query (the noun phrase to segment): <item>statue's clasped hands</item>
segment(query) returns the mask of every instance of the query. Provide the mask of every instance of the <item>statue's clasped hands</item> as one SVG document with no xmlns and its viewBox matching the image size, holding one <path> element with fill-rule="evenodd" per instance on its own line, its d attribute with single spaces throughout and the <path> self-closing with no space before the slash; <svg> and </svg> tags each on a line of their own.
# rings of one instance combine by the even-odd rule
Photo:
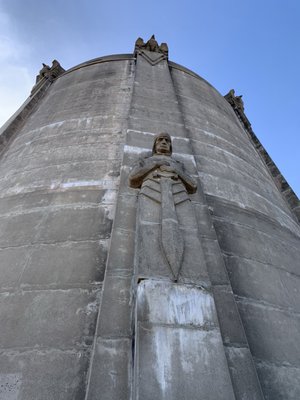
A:
<svg viewBox="0 0 300 400">
<path fill-rule="evenodd" d="M 157 177 L 164 176 L 166 175 L 161 175 L 160 172 L 169 174 L 173 174 L 168 176 L 172 179 L 178 180 L 178 175 L 176 170 L 168 161 L 162 160 L 157 163 L 157 167 L 159 168 L 156 172 Z"/>
</svg>

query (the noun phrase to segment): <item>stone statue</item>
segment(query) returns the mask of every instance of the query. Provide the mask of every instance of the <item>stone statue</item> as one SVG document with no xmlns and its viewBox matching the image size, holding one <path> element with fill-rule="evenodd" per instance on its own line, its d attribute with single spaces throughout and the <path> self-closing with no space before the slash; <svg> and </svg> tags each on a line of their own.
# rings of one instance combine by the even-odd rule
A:
<svg viewBox="0 0 300 400">
<path fill-rule="evenodd" d="M 184 165 L 172 157 L 172 146 L 170 134 L 162 133 L 155 137 L 152 153 L 152 156 L 140 159 L 137 164 L 133 167 L 129 177 L 129 183 L 132 188 L 141 188 L 139 195 L 140 240 L 144 241 L 151 237 L 156 241 L 160 242 L 155 251 L 159 248 L 162 250 L 163 254 L 175 281 L 177 281 L 181 267 L 184 248 L 184 241 L 179 224 L 177 212 L 177 206 L 180 204 L 190 200 L 188 194 L 196 193 L 197 187 L 195 180 L 184 171 Z M 152 245 L 148 243 L 147 252 Z M 153 225 L 153 230 L 150 234 L 151 228 L 151 222 Z M 153 233 L 159 227 L 160 232 Z M 143 224 L 149 225 L 144 227 Z M 147 264 L 151 264 L 150 260 Z"/>
</svg>

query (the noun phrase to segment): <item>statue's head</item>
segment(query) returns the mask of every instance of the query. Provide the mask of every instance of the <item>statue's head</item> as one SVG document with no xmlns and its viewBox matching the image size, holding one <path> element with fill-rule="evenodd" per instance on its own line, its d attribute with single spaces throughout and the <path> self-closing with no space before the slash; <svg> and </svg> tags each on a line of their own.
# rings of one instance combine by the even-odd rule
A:
<svg viewBox="0 0 300 400">
<path fill-rule="evenodd" d="M 152 150 L 152 154 L 155 155 L 155 154 L 162 155 L 171 155 L 172 153 L 172 144 L 170 135 L 167 133 L 160 133 L 155 137 L 153 146 Z"/>
</svg>

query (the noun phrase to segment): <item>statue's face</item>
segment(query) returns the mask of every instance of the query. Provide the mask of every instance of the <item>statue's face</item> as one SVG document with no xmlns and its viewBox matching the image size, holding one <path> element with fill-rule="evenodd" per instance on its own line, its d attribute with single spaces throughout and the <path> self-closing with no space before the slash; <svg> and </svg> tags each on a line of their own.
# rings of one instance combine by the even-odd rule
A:
<svg viewBox="0 0 300 400">
<path fill-rule="evenodd" d="M 157 138 L 155 142 L 155 153 L 158 154 L 170 155 L 171 153 L 171 140 L 169 136 L 165 136 L 164 135 L 157 137 Z"/>
</svg>

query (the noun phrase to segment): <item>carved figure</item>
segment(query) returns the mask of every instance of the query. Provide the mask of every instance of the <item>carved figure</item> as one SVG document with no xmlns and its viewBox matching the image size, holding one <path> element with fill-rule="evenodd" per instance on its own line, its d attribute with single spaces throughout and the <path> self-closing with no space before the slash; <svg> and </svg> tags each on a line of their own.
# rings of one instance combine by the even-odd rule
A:
<svg viewBox="0 0 300 400">
<path fill-rule="evenodd" d="M 39 73 L 36 78 L 36 84 L 44 78 L 49 79 L 54 79 L 56 78 L 65 71 L 57 60 L 53 60 L 52 62 L 52 66 L 47 65 L 44 63 L 42 63 L 43 67 L 39 72 Z"/>
<path fill-rule="evenodd" d="M 43 67 L 39 72 L 39 73 L 36 78 L 36 83 L 37 83 L 42 79 L 45 77 L 47 77 L 49 74 L 51 69 L 49 65 L 47 65 L 44 63 L 42 63 Z"/>
<path fill-rule="evenodd" d="M 165 258 L 175 280 L 177 280 L 180 272 L 184 249 L 184 242 L 178 220 L 177 215 L 176 208 L 179 204 L 190 200 L 187 193 L 195 193 L 197 189 L 196 181 L 185 172 L 183 164 L 172 157 L 172 146 L 170 134 L 162 133 L 155 137 L 152 153 L 152 157 L 146 157 L 139 160 L 137 164 L 133 167 L 129 177 L 129 183 L 132 188 L 141 188 L 139 195 L 139 209 L 141 224 L 148 220 L 160 225 L 160 232 L 156 240 L 160 240 L 160 246 L 164 254 Z M 155 208 L 153 202 L 160 205 L 159 220 L 154 221 Z M 147 238 L 142 235 L 142 241 Z"/>
<path fill-rule="evenodd" d="M 227 101 L 232 105 L 232 107 L 237 109 L 241 112 L 244 113 L 244 103 L 242 99 L 242 95 L 238 96 L 235 96 L 235 92 L 234 89 L 232 89 L 224 96 Z"/>
<path fill-rule="evenodd" d="M 152 52 L 153 52 L 161 53 L 168 57 L 168 47 L 167 43 L 161 43 L 161 45 L 158 45 L 158 43 L 155 38 L 155 35 L 152 35 L 150 39 L 145 43 L 143 39 L 139 37 L 136 41 L 135 46 L 135 51 L 144 49 L 145 50 Z"/>
</svg>

